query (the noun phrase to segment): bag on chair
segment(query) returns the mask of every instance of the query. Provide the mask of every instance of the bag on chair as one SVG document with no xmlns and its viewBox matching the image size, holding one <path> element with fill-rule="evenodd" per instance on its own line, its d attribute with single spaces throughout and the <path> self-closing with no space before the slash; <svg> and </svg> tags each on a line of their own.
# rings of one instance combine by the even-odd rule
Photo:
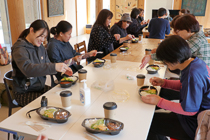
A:
<svg viewBox="0 0 210 140">
<path fill-rule="evenodd" d="M 9 53 L 7 52 L 7 48 L 6 47 L 2 47 L 1 49 L 0 47 L 0 65 L 3 66 L 9 64 L 11 60 L 10 59 Z"/>
</svg>

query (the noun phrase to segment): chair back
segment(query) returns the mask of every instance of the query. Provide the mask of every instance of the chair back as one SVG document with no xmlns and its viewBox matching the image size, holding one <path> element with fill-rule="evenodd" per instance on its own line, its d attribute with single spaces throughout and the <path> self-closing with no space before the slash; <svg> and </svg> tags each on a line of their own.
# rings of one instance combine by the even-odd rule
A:
<svg viewBox="0 0 210 140">
<path fill-rule="evenodd" d="M 77 53 L 78 52 L 82 54 L 87 53 L 86 46 L 86 45 L 85 41 L 78 43 L 74 45 L 74 47 Z M 79 65 L 80 65 L 80 63 L 76 63 Z M 87 60 L 86 63 L 87 65 Z"/>
<path fill-rule="evenodd" d="M 7 74 L 6 72 L 3 79 L 6 90 L 7 95 L 9 103 L 9 112 L 8 116 L 10 116 L 12 112 L 11 109 L 13 108 L 20 107 L 20 106 L 14 103 L 16 103 L 15 99 L 14 101 L 11 95 L 10 90 L 12 91 L 13 89 L 13 85 L 12 72 L 14 71 L 10 70 L 12 71 L 8 71 Z"/>
</svg>

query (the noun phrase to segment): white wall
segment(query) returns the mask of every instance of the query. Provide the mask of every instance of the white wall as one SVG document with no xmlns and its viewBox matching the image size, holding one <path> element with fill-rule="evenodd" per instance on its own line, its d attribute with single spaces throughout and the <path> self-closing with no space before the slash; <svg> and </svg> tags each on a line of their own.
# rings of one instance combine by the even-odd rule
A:
<svg viewBox="0 0 210 140">
<path fill-rule="evenodd" d="M 145 16 L 144 14 L 145 20 L 153 18 L 152 17 L 152 9 L 158 9 L 162 7 L 163 8 L 169 9 L 173 9 L 173 4 L 174 0 L 145 0 L 145 6 L 144 10 Z"/>
<path fill-rule="evenodd" d="M 73 27 L 72 30 L 72 37 L 76 36 L 76 13 L 75 4 L 75 0 L 65 0 L 64 3 L 65 7 L 66 11 L 65 9 L 65 16 L 66 14 L 65 19 L 66 20 L 71 23 Z"/>
<path fill-rule="evenodd" d="M 87 22 L 87 9 L 86 11 L 87 7 L 86 4 L 86 0 L 77 0 L 77 13 L 76 11 L 77 17 L 77 23 L 78 35 L 86 34 L 85 33 L 85 29 Z"/>
</svg>

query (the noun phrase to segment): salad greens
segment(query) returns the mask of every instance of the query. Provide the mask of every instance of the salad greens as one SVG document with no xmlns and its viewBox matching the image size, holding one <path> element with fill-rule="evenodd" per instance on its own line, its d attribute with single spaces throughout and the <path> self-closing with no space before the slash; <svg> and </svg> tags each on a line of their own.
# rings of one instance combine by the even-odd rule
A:
<svg viewBox="0 0 210 140">
<path fill-rule="evenodd" d="M 97 130 L 101 130 L 105 131 L 108 130 L 108 129 L 105 124 L 104 121 L 104 119 L 99 119 L 97 122 L 91 125 L 91 128 Z"/>
<path fill-rule="evenodd" d="M 73 82 L 73 80 L 72 79 L 65 76 L 63 76 L 65 77 L 60 80 L 63 81 L 68 81 Z"/>
</svg>

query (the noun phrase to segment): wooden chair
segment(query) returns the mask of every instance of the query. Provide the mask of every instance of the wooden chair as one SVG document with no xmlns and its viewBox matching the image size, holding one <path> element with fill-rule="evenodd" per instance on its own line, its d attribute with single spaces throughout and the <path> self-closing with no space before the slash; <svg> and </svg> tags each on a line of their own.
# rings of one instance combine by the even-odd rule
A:
<svg viewBox="0 0 210 140">
<path fill-rule="evenodd" d="M 78 52 L 82 54 L 87 53 L 86 46 L 86 45 L 85 41 L 78 43 L 74 45 L 74 47 L 77 53 Z M 87 60 L 86 62 L 86 66 L 88 64 Z M 80 65 L 80 63 L 77 63 L 77 65 Z"/>
<path fill-rule="evenodd" d="M 18 105 L 14 99 L 13 100 L 10 92 L 11 91 L 12 91 L 13 86 L 12 71 L 13 70 L 9 71 L 6 73 L 5 74 L 3 79 L 6 90 L 9 103 L 9 109 L 8 116 L 11 116 L 12 112 L 12 110 L 13 108 L 22 107 Z M 8 133 L 8 140 L 9 140 L 10 136 L 10 133 L 13 133 L 13 137 L 17 135 L 17 133 L 10 131 Z"/>
</svg>

